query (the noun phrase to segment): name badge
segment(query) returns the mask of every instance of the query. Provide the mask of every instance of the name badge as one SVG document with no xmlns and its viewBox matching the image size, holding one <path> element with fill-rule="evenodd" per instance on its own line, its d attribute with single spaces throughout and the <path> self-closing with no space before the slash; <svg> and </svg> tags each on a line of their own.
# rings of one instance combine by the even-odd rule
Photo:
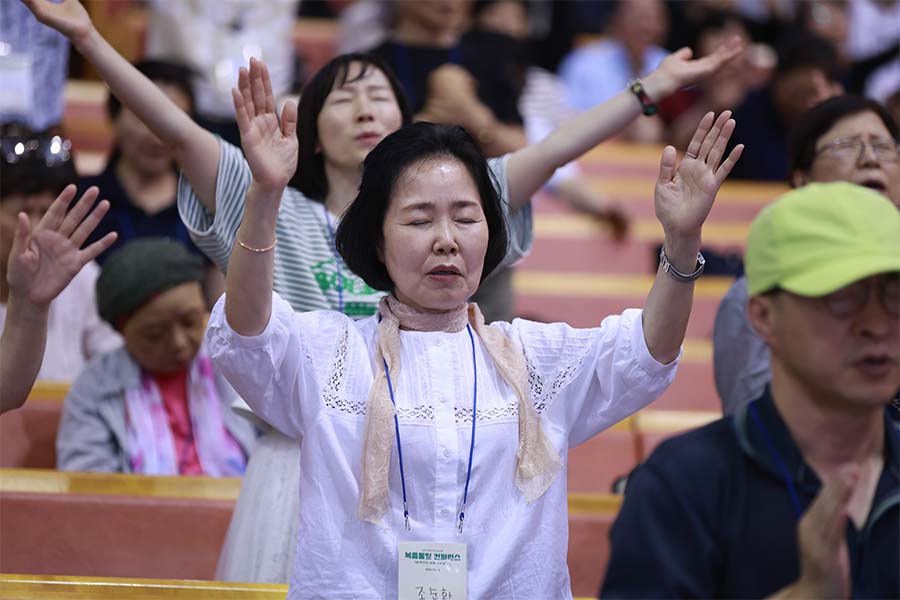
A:
<svg viewBox="0 0 900 600">
<path fill-rule="evenodd" d="M 398 600 L 467 600 L 467 562 L 466 545 L 462 543 L 424 542 L 400 542 L 399 547 Z"/>
<path fill-rule="evenodd" d="M 0 41 L 0 112 L 22 115 L 26 115 L 30 113 L 34 100 L 34 93 L 32 71 L 32 57 L 24 54 L 3 54 L 3 51 L 9 51 L 8 45 Z"/>
</svg>

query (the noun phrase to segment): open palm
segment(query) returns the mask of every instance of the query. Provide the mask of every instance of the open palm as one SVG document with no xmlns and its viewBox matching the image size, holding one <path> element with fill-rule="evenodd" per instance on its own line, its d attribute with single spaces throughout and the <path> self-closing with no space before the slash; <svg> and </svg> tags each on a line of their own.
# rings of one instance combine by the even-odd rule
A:
<svg viewBox="0 0 900 600">
<path fill-rule="evenodd" d="M 60 2 L 52 2 L 48 0 L 21 0 L 33 13 L 38 21 L 57 30 L 72 41 L 85 36 L 89 33 L 92 27 L 92 23 L 88 13 L 78 0 L 64 0 Z"/>
<path fill-rule="evenodd" d="M 286 102 L 280 123 L 275 106 L 275 102 L 267 69 L 262 61 L 251 59 L 249 71 L 241 68 L 237 87 L 232 93 L 243 149 L 254 178 L 260 184 L 274 189 L 286 186 L 296 171 L 299 144 L 296 134 L 297 113 L 296 102 Z"/>
<path fill-rule="evenodd" d="M 740 38 L 734 37 L 721 45 L 709 54 L 700 58 L 694 59 L 692 49 L 685 47 L 672 53 L 662 60 L 659 66 L 652 74 L 659 82 L 660 99 L 684 87 L 705 79 L 720 69 L 723 65 L 737 57 L 743 50 L 743 44 Z"/>
<path fill-rule="evenodd" d="M 736 124 L 730 117 L 730 111 L 724 111 L 714 123 L 714 113 L 709 113 L 703 117 L 689 145 L 683 161 L 676 164 L 677 154 L 674 147 L 668 146 L 664 149 L 661 161 L 659 177 L 655 189 L 655 209 L 657 217 L 668 235 L 698 235 L 711 209 L 719 188 L 725 180 L 742 153 L 743 145 L 736 146 L 723 163 L 721 159 Z"/>
<path fill-rule="evenodd" d="M 72 210 L 67 213 L 67 209 L 75 195 L 76 187 L 70 184 L 56 199 L 32 232 L 28 217 L 23 213 L 19 213 L 15 236 L 8 264 L 7 280 L 11 294 L 17 295 L 38 306 L 46 306 L 69 284 L 82 267 L 108 248 L 116 240 L 116 233 L 111 233 L 82 250 L 81 246 L 108 210 L 110 204 L 104 200 L 91 210 L 99 192 L 95 186 L 86 191 Z"/>
</svg>

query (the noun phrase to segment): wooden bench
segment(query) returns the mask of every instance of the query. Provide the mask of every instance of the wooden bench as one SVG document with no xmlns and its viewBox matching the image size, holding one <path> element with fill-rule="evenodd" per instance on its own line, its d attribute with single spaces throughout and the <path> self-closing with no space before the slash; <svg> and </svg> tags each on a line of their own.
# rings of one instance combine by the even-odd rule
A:
<svg viewBox="0 0 900 600">
<path fill-rule="evenodd" d="M 567 469 L 567 489 L 570 494 L 605 494 L 612 492 L 612 484 L 619 476 L 628 475 L 638 462 L 636 450 L 635 434 L 632 430 L 631 418 L 624 420 L 584 443 L 569 450 Z"/>
<path fill-rule="evenodd" d="M 62 410 L 62 404 L 69 388 L 68 384 L 45 382 L 37 382 L 31 392 L 24 406 L 0 416 L 0 468 L 28 468 L 51 469 L 56 467 L 55 441 Z"/>
<path fill-rule="evenodd" d="M 722 417 L 721 412 L 711 411 L 669 410 L 646 410 L 637 412 L 632 418 L 632 425 L 635 435 L 637 459 L 640 462 L 644 461 L 661 442 L 670 437 L 705 425 Z"/>
<path fill-rule="evenodd" d="M 170 579 L 212 579 L 240 486 L 240 479 L 217 479 L 201 477 L 148 477 L 133 475 L 64 472 L 37 470 L 0 470 L 0 572 L 111 577 L 144 577 Z"/>
<path fill-rule="evenodd" d="M 20 575 L 0 575 L 0 598 L 7 600 L 83 600 L 87 599 L 110 600 L 168 600 L 196 600 L 214 597 L 223 600 L 283 600 L 287 592 L 287 585 L 251 584 L 194 581 L 60 576 Z"/>
<path fill-rule="evenodd" d="M 1 470 L 0 483 L 0 572 L 89 577 L 126 577 L 211 580 L 240 485 L 239 479 L 224 479 L 75 473 L 35 470 Z M 604 494 L 570 494 L 570 520 L 569 563 L 575 595 L 595 595 L 608 559 L 608 532 L 618 510 L 620 497 Z"/>
<path fill-rule="evenodd" d="M 0 575 L 0 597 L 7 600 L 83 600 L 87 598 L 101 600 L 198 600 L 213 597 L 222 600 L 282 600 L 287 592 L 287 585 L 255 584 L 240 584 L 175 580 L 161 580 L 20 575 Z M 590 600 L 586 597 L 575 600 Z"/>
</svg>

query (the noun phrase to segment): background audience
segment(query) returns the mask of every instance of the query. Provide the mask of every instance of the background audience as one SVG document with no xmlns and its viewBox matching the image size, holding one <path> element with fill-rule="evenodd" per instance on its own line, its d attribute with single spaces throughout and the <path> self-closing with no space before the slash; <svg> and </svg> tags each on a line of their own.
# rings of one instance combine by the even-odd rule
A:
<svg viewBox="0 0 900 600">
<path fill-rule="evenodd" d="M 900 204 L 900 31 L 899 0 L 353 0 L 93 1 L 0 0 L 0 279 L 0 412 L 20 407 L 37 379 L 32 400 L 2 422 L 0 450 L 49 430 L 47 467 L 57 440 L 59 468 L 122 473 L 245 477 L 215 577 L 235 581 L 285 582 L 297 547 L 297 443 L 255 417 L 210 366 L 201 341 L 207 309 L 220 293 L 250 179 L 234 116 L 232 93 L 251 57 L 265 60 L 276 111 L 306 82 L 298 120 L 300 163 L 279 211 L 274 288 L 298 311 L 332 309 L 356 318 L 371 315 L 382 298 L 334 253 L 333 240 L 343 212 L 358 192 L 362 160 L 381 138 L 414 119 L 463 125 L 486 154 L 512 212 L 515 241 L 509 261 L 537 247 L 515 276 L 507 268 L 489 280 L 478 300 L 489 321 L 527 314 L 584 326 L 583 306 L 594 297 L 612 307 L 645 290 L 647 254 L 663 241 L 636 189 L 654 177 L 643 157 L 659 155 L 660 143 L 685 148 L 704 114 L 732 110 L 737 123 L 731 143 L 746 146 L 732 177 L 764 183 L 726 185 L 705 237 L 706 275 L 740 272 L 744 230 L 758 209 L 784 187 L 849 181 Z M 857 344 L 856 332 L 882 340 L 877 302 L 896 303 L 896 279 L 862 277 L 831 293 L 806 298 L 784 289 L 755 293 L 752 275 L 734 280 L 700 287 L 684 350 L 682 373 L 662 401 L 623 429 L 601 435 L 598 447 L 573 449 L 572 482 L 578 487 L 579 451 L 603 457 L 587 469 L 602 485 L 646 458 L 657 442 L 652 424 L 670 410 L 683 432 L 684 408 L 735 416 L 660 447 L 633 475 L 617 529 L 604 595 L 760 595 L 865 595 L 881 584 L 877 554 L 897 562 L 896 539 L 883 549 L 874 538 L 897 528 L 895 503 L 869 515 L 870 528 L 843 527 L 841 508 L 855 524 L 896 485 L 896 440 L 880 434 L 897 426 L 897 409 L 887 409 L 870 384 L 896 363 L 896 343 L 865 355 L 867 379 L 855 396 L 825 374 L 801 359 L 805 343 L 818 355 L 839 327 L 834 322 L 804 331 L 810 315 L 800 304 L 860 304 L 844 344 L 820 363 Z M 668 53 L 688 45 L 696 57 L 710 56 L 737 37 L 743 52 L 708 78 L 665 98 L 650 93 L 659 113 L 634 119 L 641 108 L 627 84 L 638 76 L 651 86 L 668 78 L 649 75 Z M 570 567 L 592 551 L 606 557 L 605 533 L 582 548 L 585 532 L 570 522 Z M 819 396 L 869 425 L 850 431 L 805 392 L 813 378 Z M 784 219 L 822 231 L 822 202 L 810 201 Z M 857 467 L 844 470 L 808 432 L 804 419 L 815 425 Z M 756 422 L 763 423 L 796 479 L 785 484 Z M 611 118 L 564 125 L 582 110 L 604 115 L 597 102 L 616 96 Z M 28 7 L 53 6 L 63 35 L 36 21 Z M 99 282 L 112 327 L 99 316 L 96 257 L 111 274 Z M 339 51 L 371 49 L 381 58 L 355 55 L 322 68 Z M 533 211 L 513 188 L 535 191 L 549 178 Z M 613 245 L 596 223 L 568 207 L 600 217 L 622 243 Z M 72 383 L 66 403 L 51 403 L 44 394 Z M 562 375 L 533 382 L 548 391 L 565 384 Z M 848 235 L 860 215 L 851 213 L 834 236 Z M 558 161 L 561 139 L 579 150 Z M 784 311 L 793 315 L 792 340 L 785 335 Z M 592 145 L 614 135 L 618 143 L 591 151 Z M 849 548 L 851 574 L 837 559 Z M 593 581 L 574 596 L 595 591 L 601 568 Z M 848 194 L 868 207 L 872 194 Z M 142 299 L 122 309 L 120 300 L 131 295 Z M 691 485 L 699 472 L 707 478 L 705 487 Z M 881 227 L 893 222 L 880 204 Z M 900 595 L 895 577 L 885 593 Z"/>
<path fill-rule="evenodd" d="M 79 248 L 108 208 L 108 202 L 102 201 L 91 211 L 98 192 L 96 188 L 87 191 L 70 211 L 66 212 L 75 194 L 75 187 L 69 184 L 53 202 L 35 225 L 26 211 L 19 212 L 11 220 L 4 205 L 0 203 L 0 259 L 4 260 L 0 268 L 0 370 L 0 413 L 20 407 L 24 402 L 38 374 L 49 372 L 57 365 L 48 364 L 44 370 L 44 354 L 47 340 L 57 345 L 61 328 L 68 328 L 72 324 L 62 322 L 54 308 L 54 320 L 50 320 L 50 310 L 60 293 L 68 289 L 71 282 L 101 252 L 115 240 L 115 233 L 110 234 L 81 250 Z M 48 333 L 48 325 L 53 322 L 52 338 Z M 54 354 L 60 351 L 54 346 Z"/>
<path fill-rule="evenodd" d="M 11 290 L 8 281 L 7 267 L 12 254 L 19 213 L 28 215 L 31 229 L 42 229 L 59 218 L 55 215 L 40 225 L 57 196 L 77 178 L 67 139 L 53 135 L 36 135 L 20 129 L 16 133 L 8 126 L 2 142 L 3 155 L 0 159 L 0 321 L 5 320 Z M 77 259 L 84 264 L 77 273 L 70 273 L 71 281 L 61 289 L 49 305 L 47 320 L 47 342 L 38 379 L 71 383 L 90 358 L 121 346 L 121 338 L 99 317 L 96 306 L 94 286 L 99 274 L 98 265 L 84 258 L 89 254 L 76 253 Z M 116 238 L 105 236 L 103 243 L 92 247 L 101 250 Z M 94 189 L 89 198 L 96 199 L 98 195 Z M 85 238 L 75 238 L 78 247 Z M 69 237 L 70 231 L 64 231 L 63 236 Z M 75 192 L 67 195 L 70 201 Z M 101 210 L 94 215 L 103 216 Z"/>
<path fill-rule="evenodd" d="M 101 316 L 124 336 L 124 347 L 98 357 L 83 370 L 67 394 L 57 439 L 58 468 L 64 470 L 138 473 L 148 475 L 204 475 L 216 477 L 241 475 L 256 435 L 252 425 L 229 409 L 237 396 L 213 366 L 202 345 L 207 316 L 201 285 L 204 278 L 203 261 L 172 240 L 147 238 L 130 242 L 109 257 L 97 282 L 97 298 Z"/>
<path fill-rule="evenodd" d="M 671 597 L 884 598 L 895 596 L 900 586 L 900 572 L 896 568 L 900 543 L 900 511 L 897 503 L 900 413 L 890 403 L 900 385 L 900 212 L 882 195 L 850 183 L 811 184 L 785 195 L 760 212 L 750 228 L 747 251 L 748 310 L 753 327 L 771 350 L 772 380 L 759 397 L 732 416 L 664 442 L 630 477 L 622 507 L 611 532 L 612 553 L 600 596 L 619 598 Z"/>
<path fill-rule="evenodd" d="M 797 187 L 813 182 L 846 181 L 870 188 L 884 195 L 900 209 L 900 135 L 897 124 L 884 108 L 876 102 L 852 95 L 843 95 L 826 100 L 803 115 L 793 132 L 791 140 L 790 185 Z M 747 279 L 739 277 L 723 298 L 717 312 L 713 333 L 713 361 L 716 386 L 725 416 L 732 414 L 758 396 L 771 379 L 769 352 L 764 342 L 752 329 L 747 312 Z"/>
</svg>

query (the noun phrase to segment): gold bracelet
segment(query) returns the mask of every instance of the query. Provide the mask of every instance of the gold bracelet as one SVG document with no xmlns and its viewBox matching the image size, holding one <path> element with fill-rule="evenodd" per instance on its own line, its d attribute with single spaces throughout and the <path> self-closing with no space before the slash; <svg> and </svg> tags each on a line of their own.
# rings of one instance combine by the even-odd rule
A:
<svg viewBox="0 0 900 600">
<path fill-rule="evenodd" d="M 252 252 L 257 253 L 264 253 L 273 250 L 277 243 L 277 236 L 272 244 L 266 247 L 262 248 L 255 248 L 248 245 L 239 240 L 237 240 L 240 247 Z"/>
</svg>

